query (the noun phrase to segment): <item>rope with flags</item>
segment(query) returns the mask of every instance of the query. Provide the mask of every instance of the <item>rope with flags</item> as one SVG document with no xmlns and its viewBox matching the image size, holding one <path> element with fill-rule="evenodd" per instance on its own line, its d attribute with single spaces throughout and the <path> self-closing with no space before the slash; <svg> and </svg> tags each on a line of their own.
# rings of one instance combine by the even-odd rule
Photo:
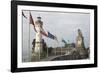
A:
<svg viewBox="0 0 100 73">
<path fill-rule="evenodd" d="M 38 32 L 36 30 L 34 21 L 30 12 L 29 23 L 30 24 L 32 24 L 34 28 L 35 32 Z"/>
<path fill-rule="evenodd" d="M 22 16 L 27 19 L 27 18 L 22 10 Z"/>
<path fill-rule="evenodd" d="M 40 31 L 42 35 L 43 35 L 54 40 L 57 40 L 57 37 L 48 31 L 43 31 L 45 30 L 41 27 L 42 30 Z M 29 14 L 29 24 L 32 24 L 34 28 L 35 32 L 38 32 L 36 30 L 34 21 L 32 17 L 31 12 Z M 22 10 L 22 16 L 26 18 L 27 20 L 27 18 Z"/>
</svg>

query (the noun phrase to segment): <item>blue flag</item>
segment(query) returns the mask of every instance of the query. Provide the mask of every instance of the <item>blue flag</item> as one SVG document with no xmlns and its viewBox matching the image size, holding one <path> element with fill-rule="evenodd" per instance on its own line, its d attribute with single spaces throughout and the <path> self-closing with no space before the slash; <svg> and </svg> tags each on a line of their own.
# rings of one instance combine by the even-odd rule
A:
<svg viewBox="0 0 100 73">
<path fill-rule="evenodd" d="M 43 35 L 47 37 L 52 39 L 57 40 L 57 39 L 58 38 L 49 32 L 41 31 L 42 35 Z"/>
<path fill-rule="evenodd" d="M 63 39 L 62 38 L 62 42 L 66 44 L 67 42 Z"/>
<path fill-rule="evenodd" d="M 56 36 L 55 36 L 49 32 L 48 33 L 48 37 L 52 39 L 57 39 Z"/>
</svg>

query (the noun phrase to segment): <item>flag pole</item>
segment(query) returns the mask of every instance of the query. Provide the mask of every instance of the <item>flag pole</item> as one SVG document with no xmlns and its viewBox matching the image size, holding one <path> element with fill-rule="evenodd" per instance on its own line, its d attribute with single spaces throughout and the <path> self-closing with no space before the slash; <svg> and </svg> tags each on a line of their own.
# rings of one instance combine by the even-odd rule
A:
<svg viewBox="0 0 100 73">
<path fill-rule="evenodd" d="M 23 48 L 23 15 L 22 15 L 22 48 Z M 22 55 L 23 55 L 23 51 L 22 51 Z M 25 60 L 23 59 L 24 62 Z M 22 49 L 23 50 L 23 49 Z"/>
<path fill-rule="evenodd" d="M 61 52 L 60 53 L 62 56 L 62 46 L 60 49 Z"/>
<path fill-rule="evenodd" d="M 61 48 L 61 57 L 62 55 L 62 46 Z"/>
<path fill-rule="evenodd" d="M 56 53 L 56 47 L 55 50 L 55 57 L 56 55 L 57 51 Z"/>
<path fill-rule="evenodd" d="M 55 48 L 55 55 L 57 55 L 57 48 Z M 57 37 L 55 37 L 56 39 L 57 44 L 56 45 L 60 44 L 59 43 L 57 39 Z M 55 36 L 56 36 L 56 35 L 55 34 Z"/>
<path fill-rule="evenodd" d="M 31 59 L 30 54 L 31 56 L 30 51 L 30 22 L 29 25 L 29 58 L 31 62 Z M 30 15 L 29 16 L 29 21 L 30 19 Z M 30 11 L 28 12 L 30 13 Z"/>
<path fill-rule="evenodd" d="M 48 56 L 48 46 L 47 48 L 47 58 Z"/>
<path fill-rule="evenodd" d="M 47 58 L 48 56 L 48 47 L 47 49 Z"/>
</svg>

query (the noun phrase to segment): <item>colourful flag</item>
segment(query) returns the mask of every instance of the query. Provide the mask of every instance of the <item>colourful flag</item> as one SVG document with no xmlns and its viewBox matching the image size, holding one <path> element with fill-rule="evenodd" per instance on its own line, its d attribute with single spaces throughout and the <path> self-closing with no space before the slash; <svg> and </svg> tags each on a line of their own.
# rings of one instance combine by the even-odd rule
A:
<svg viewBox="0 0 100 73">
<path fill-rule="evenodd" d="M 52 39 L 57 39 L 56 36 L 55 36 L 49 32 L 48 33 L 48 37 Z"/>
<path fill-rule="evenodd" d="M 30 22 L 29 23 L 33 25 L 35 31 L 37 32 L 35 26 L 34 21 L 30 12 Z"/>
<path fill-rule="evenodd" d="M 41 31 L 41 34 L 47 37 L 48 36 L 47 32 L 43 31 Z"/>
<path fill-rule="evenodd" d="M 57 39 L 58 38 L 49 32 L 41 31 L 41 34 L 47 37 L 52 39 L 57 40 Z"/>
<path fill-rule="evenodd" d="M 22 10 L 22 16 L 24 16 L 27 20 L 27 18 Z"/>
</svg>

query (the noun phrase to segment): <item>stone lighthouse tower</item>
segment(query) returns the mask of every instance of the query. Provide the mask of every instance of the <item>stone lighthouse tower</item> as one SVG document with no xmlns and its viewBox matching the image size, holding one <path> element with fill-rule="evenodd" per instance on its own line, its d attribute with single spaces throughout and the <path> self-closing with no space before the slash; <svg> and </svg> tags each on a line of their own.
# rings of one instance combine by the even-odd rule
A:
<svg viewBox="0 0 100 73">
<path fill-rule="evenodd" d="M 42 54 L 42 48 L 43 50 L 42 45 L 42 37 L 41 30 L 42 32 L 43 22 L 41 21 L 41 17 L 37 17 L 37 20 L 35 22 L 36 33 L 35 40 L 35 44 L 34 53 L 40 54 L 41 52 Z"/>
<path fill-rule="evenodd" d="M 76 48 L 82 59 L 83 58 L 87 58 L 88 57 L 87 54 L 88 54 L 86 49 L 85 48 L 84 42 L 84 38 L 80 29 L 78 29 L 78 35 L 76 39 Z"/>
</svg>

